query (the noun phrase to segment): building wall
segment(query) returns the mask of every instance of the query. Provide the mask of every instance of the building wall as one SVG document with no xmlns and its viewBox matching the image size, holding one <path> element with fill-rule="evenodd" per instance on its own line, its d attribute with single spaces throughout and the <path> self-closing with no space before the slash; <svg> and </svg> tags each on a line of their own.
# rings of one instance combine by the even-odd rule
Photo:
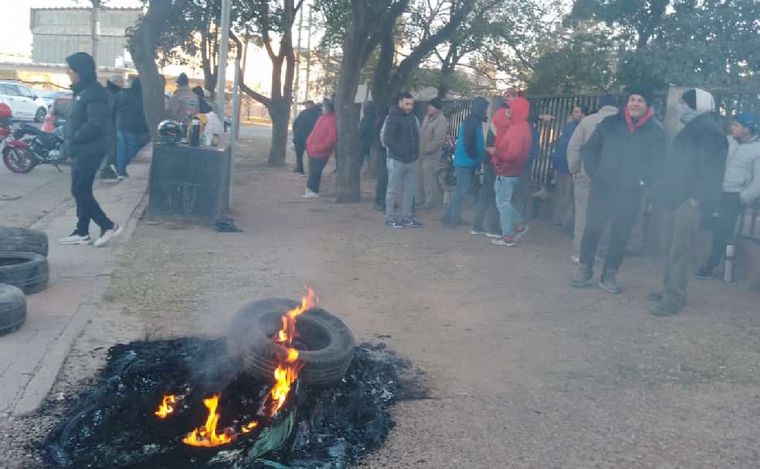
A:
<svg viewBox="0 0 760 469">
<path fill-rule="evenodd" d="M 32 9 L 30 27 L 33 37 L 32 61 L 36 63 L 44 63 L 57 64 L 65 62 L 65 57 L 77 51 L 92 52 L 91 25 L 92 12 L 90 8 L 44 8 L 42 9 Z M 101 11 L 101 24 L 96 62 L 100 67 L 113 67 L 117 65 L 117 58 L 124 56 L 127 45 L 126 29 L 134 25 L 141 13 L 140 9 L 129 8 L 121 9 L 104 7 Z"/>
</svg>

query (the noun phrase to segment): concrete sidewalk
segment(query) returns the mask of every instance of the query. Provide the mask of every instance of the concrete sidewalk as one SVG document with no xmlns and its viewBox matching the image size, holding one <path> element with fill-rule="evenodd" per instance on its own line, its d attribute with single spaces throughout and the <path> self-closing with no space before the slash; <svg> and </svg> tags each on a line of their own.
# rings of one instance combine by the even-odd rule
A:
<svg viewBox="0 0 760 469">
<path fill-rule="evenodd" d="M 131 177 L 122 181 L 96 181 L 95 196 L 112 221 L 124 225 L 124 231 L 110 246 L 102 248 L 87 246 L 60 246 L 56 240 L 71 233 L 76 221 L 76 209 L 70 196 L 61 194 L 61 203 L 30 226 L 46 232 L 50 241 L 49 263 L 51 275 L 49 288 L 27 298 L 28 314 L 26 323 L 16 332 L 0 337 L 0 415 L 22 415 L 34 411 L 49 392 L 72 345 L 94 313 L 108 285 L 119 245 L 129 238 L 146 204 L 150 162 L 136 161 L 130 167 Z M 98 236 L 99 230 L 93 223 L 92 234 Z"/>
</svg>

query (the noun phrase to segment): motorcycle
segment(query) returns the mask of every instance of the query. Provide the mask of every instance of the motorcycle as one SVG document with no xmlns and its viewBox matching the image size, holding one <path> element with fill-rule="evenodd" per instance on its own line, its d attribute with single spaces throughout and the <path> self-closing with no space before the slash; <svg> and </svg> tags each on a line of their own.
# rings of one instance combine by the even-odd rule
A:
<svg viewBox="0 0 760 469">
<path fill-rule="evenodd" d="M 60 173 L 62 169 L 57 165 L 65 160 L 63 126 L 56 127 L 52 132 L 46 132 L 28 124 L 22 124 L 19 128 L 13 131 L 11 140 L 7 139 L 2 150 L 3 162 L 10 171 L 23 174 L 30 172 L 37 164 L 53 164 Z"/>
</svg>

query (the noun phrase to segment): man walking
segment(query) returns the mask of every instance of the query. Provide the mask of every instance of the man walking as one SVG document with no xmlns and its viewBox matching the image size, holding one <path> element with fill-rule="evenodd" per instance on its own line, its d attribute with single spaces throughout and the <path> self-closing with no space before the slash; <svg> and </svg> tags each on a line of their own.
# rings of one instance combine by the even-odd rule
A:
<svg viewBox="0 0 760 469">
<path fill-rule="evenodd" d="M 444 226 L 448 228 L 455 228 L 462 223 L 460 212 L 462 203 L 472 184 L 472 180 L 475 169 L 479 167 L 484 158 L 485 152 L 485 141 L 483 133 L 483 123 L 487 121 L 487 111 L 489 104 L 485 98 L 477 97 L 473 100 L 470 113 L 461 124 L 458 132 L 454 156 L 454 162 L 456 183 L 453 195 L 441 219 Z"/>
<path fill-rule="evenodd" d="M 140 79 L 137 77 L 132 80 L 130 87 L 122 91 L 117 98 L 116 108 L 117 124 L 117 153 L 115 169 L 119 181 L 128 176 L 127 167 L 140 150 L 149 140 L 149 132 L 145 117 L 143 106 L 143 98 Z"/>
<path fill-rule="evenodd" d="M 448 127 L 448 121 L 441 111 L 443 104 L 439 98 L 432 98 L 427 107 L 427 113 L 422 123 L 420 138 L 420 172 L 417 203 L 423 204 L 424 209 L 433 209 L 440 199 L 437 184 L 436 175 L 439 165 L 442 152 L 445 144 Z"/>
<path fill-rule="evenodd" d="M 572 244 L 573 252 L 571 259 L 576 265 L 580 263 L 580 245 L 586 222 L 587 209 L 591 184 L 591 179 L 583 167 L 581 157 L 581 148 L 589 139 L 601 121 L 610 116 L 618 114 L 617 99 L 614 95 L 606 94 L 599 100 L 600 110 L 582 119 L 571 136 L 567 148 L 567 156 L 568 168 L 573 179 L 574 213 L 574 232 Z M 606 248 L 606 242 L 600 241 L 601 246 Z"/>
<path fill-rule="evenodd" d="M 676 136 L 665 160 L 653 194 L 655 202 L 661 204 L 665 210 L 666 253 L 663 292 L 651 296 L 656 302 L 651 311 L 654 315 L 664 316 L 676 314 L 684 305 L 693 248 L 693 240 L 699 226 L 700 212 L 709 216 L 718 210 L 720 194 L 728 147 L 728 142 L 719 122 L 713 113 L 715 105 L 712 95 L 700 89 L 692 89 L 683 94 L 682 101 L 687 106 L 680 120 L 686 125 Z"/>
<path fill-rule="evenodd" d="M 306 150 L 306 142 L 323 111 L 313 101 L 309 100 L 304 103 L 305 108 L 299 114 L 294 121 L 292 126 L 293 136 L 293 140 L 296 156 L 296 164 L 293 172 L 305 175 L 304 166 L 304 153 Z"/>
<path fill-rule="evenodd" d="M 585 287 L 591 284 L 593 277 L 593 265 L 599 241 L 606 224 L 610 221 L 610 241 L 599 286 L 610 293 L 617 294 L 621 292 L 616 280 L 616 274 L 622 262 L 630 233 L 640 211 L 643 188 L 652 184 L 656 175 L 657 167 L 666 148 L 666 136 L 660 124 L 656 122 L 650 105 L 652 100 L 651 92 L 645 86 L 630 90 L 624 113 L 608 117 L 601 122 L 581 151 L 585 170 L 592 177 L 588 208 L 588 216 L 581 243 L 581 252 L 579 269 L 573 279 L 573 287 Z"/>
<path fill-rule="evenodd" d="M 423 225 L 413 217 L 413 207 L 417 181 L 417 160 L 419 156 L 420 125 L 417 117 L 413 114 L 414 100 L 410 93 L 402 93 L 397 101 L 397 105 L 392 107 L 383 127 L 382 141 L 387 150 L 388 184 L 386 194 L 386 225 L 394 228 L 415 227 L 420 227 Z M 397 217 L 395 205 L 398 194 L 403 194 L 401 202 L 401 218 Z"/>
<path fill-rule="evenodd" d="M 562 131 L 557 141 L 552 161 L 555 172 L 554 176 L 556 187 L 553 203 L 553 225 L 562 227 L 569 228 L 573 222 L 573 181 L 569 169 L 567 154 L 568 145 L 570 140 L 581 120 L 585 117 L 588 112 L 585 106 L 576 105 L 573 109 L 568 121 Z"/>
<path fill-rule="evenodd" d="M 751 205 L 760 195 L 760 122 L 755 114 L 749 113 L 740 113 L 735 118 L 730 129 L 729 145 L 725 173 L 723 180 L 717 219 L 715 219 L 713 237 L 710 254 L 705 262 L 696 273 L 696 278 L 707 279 L 712 277 L 716 268 L 724 255 L 728 240 L 732 237 L 741 209 L 741 205 Z"/>
<path fill-rule="evenodd" d="M 104 246 L 121 232 L 121 227 L 110 220 L 103 211 L 95 199 L 93 193 L 93 185 L 96 173 L 107 150 L 107 128 L 109 115 L 107 95 L 104 88 L 97 82 L 95 63 L 90 54 L 79 52 L 65 58 L 68 66 L 67 73 L 72 83 L 73 97 L 67 122 L 65 143 L 67 152 L 72 158 L 72 174 L 71 191 L 76 203 L 78 220 L 76 228 L 70 236 L 59 240 L 60 244 L 73 245 L 86 245 L 92 243 L 89 231 L 90 220 L 94 221 L 101 229 L 101 235 L 93 245 L 97 247 Z"/>
</svg>

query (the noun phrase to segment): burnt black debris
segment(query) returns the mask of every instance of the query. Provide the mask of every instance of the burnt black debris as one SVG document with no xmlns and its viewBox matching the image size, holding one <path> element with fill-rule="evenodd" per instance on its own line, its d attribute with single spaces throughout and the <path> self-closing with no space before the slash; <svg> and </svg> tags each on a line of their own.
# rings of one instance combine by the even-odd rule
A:
<svg viewBox="0 0 760 469">
<path fill-rule="evenodd" d="M 241 372 L 239 366 L 228 359 L 224 340 L 187 337 L 160 341 L 141 341 L 117 345 L 110 349 L 106 366 L 100 371 L 93 386 L 75 400 L 45 441 L 48 463 L 54 467 L 89 468 L 125 467 L 136 468 L 217 468 L 225 467 L 324 468 L 342 468 L 354 463 L 382 444 L 393 424 L 389 411 L 390 406 L 403 397 L 423 397 L 415 391 L 405 393 L 400 376 L 410 369 L 409 363 L 378 345 L 363 344 L 356 347 L 353 360 L 344 380 L 334 386 L 318 388 L 299 384 L 296 394 L 265 428 L 237 438 L 233 443 L 213 448 L 196 448 L 187 446 L 180 441 L 189 431 L 203 424 L 208 413 L 201 400 L 221 391 L 219 404 L 220 430 L 230 426 L 238 428 L 255 417 L 256 410 L 269 388 L 268 384 Z M 164 394 L 181 395 L 174 414 L 165 419 L 158 419 L 154 413 Z"/>
</svg>

